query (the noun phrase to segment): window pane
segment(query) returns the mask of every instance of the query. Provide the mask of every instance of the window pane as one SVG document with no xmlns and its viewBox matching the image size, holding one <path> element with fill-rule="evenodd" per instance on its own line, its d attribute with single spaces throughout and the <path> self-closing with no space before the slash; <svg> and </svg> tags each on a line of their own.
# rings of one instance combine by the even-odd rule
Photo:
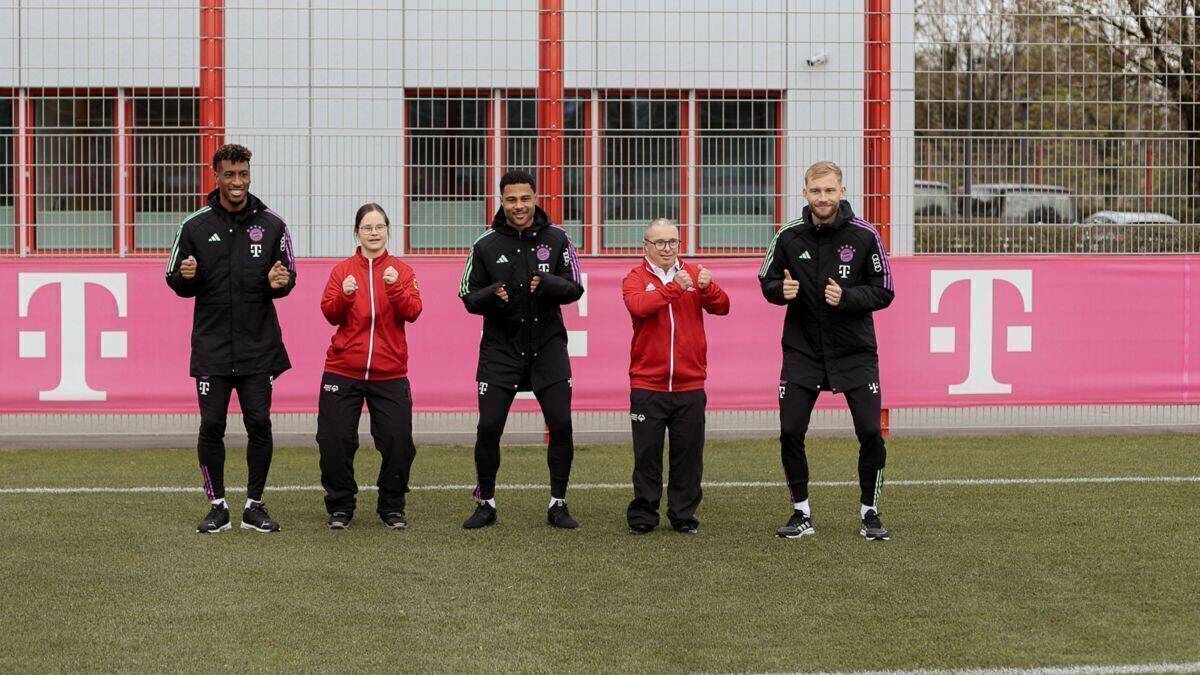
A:
<svg viewBox="0 0 1200 675">
<path fill-rule="evenodd" d="M 43 250 L 72 250 L 109 249 L 113 248 L 114 198 L 114 140 L 113 101 L 110 97 L 44 97 L 34 102 L 34 172 L 37 248 Z"/>
<path fill-rule="evenodd" d="M 407 130 L 409 135 L 408 174 L 409 216 L 409 249 L 430 252 L 438 249 L 467 248 L 490 221 L 486 200 L 486 149 L 488 100 L 485 95 L 473 96 L 436 97 L 418 94 L 407 101 Z"/>
<path fill-rule="evenodd" d="M 15 148 L 15 128 L 14 105 L 11 99 L 0 99 L 0 249 L 14 249 L 16 239 L 15 220 L 14 168 L 16 155 Z"/>
<path fill-rule="evenodd" d="M 658 100 L 642 98 L 626 98 L 604 101 L 603 154 L 603 246 L 607 248 L 626 248 L 641 249 L 642 232 L 649 221 L 658 217 L 679 219 L 681 198 L 680 161 L 680 102 L 676 100 Z"/>
<path fill-rule="evenodd" d="M 134 179 L 134 249 L 170 249 L 180 221 L 200 205 L 199 174 L 202 169 L 199 157 L 198 99 L 194 97 L 159 97 L 147 96 L 134 100 L 134 151 L 132 160 Z"/>
<path fill-rule="evenodd" d="M 769 243 L 779 219 L 776 210 L 778 189 L 777 174 L 778 105 L 775 100 L 712 100 L 699 102 L 698 157 L 699 249 L 763 249 Z"/>
</svg>

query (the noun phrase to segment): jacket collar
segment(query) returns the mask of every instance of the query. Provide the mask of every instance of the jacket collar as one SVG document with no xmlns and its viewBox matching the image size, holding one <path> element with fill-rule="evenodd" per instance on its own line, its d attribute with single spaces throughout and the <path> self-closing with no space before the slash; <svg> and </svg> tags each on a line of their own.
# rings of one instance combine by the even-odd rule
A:
<svg viewBox="0 0 1200 675">
<path fill-rule="evenodd" d="M 219 195 L 219 189 L 214 189 L 207 196 L 207 204 L 215 210 L 226 215 L 239 222 L 245 218 L 267 208 L 265 204 L 256 196 L 252 193 L 247 192 L 247 203 L 244 208 L 236 212 L 229 212 L 221 205 Z"/>
<path fill-rule="evenodd" d="M 855 217 L 855 215 L 850 204 L 847 200 L 841 200 L 839 206 L 838 214 L 832 223 L 824 224 L 817 224 L 813 220 L 811 207 L 806 205 L 802 211 L 804 222 L 808 227 L 816 231 L 835 231 L 840 229 L 848 222 Z"/>
<path fill-rule="evenodd" d="M 366 258 L 362 253 L 362 246 L 360 245 L 356 247 L 354 255 L 357 262 L 364 266 L 368 266 L 370 262 L 381 262 L 386 260 L 390 255 L 387 249 L 385 248 L 381 255 L 373 259 Z"/>
<path fill-rule="evenodd" d="M 670 283 L 674 278 L 676 274 L 683 266 L 682 260 L 677 257 L 674 265 L 669 268 L 665 271 L 661 268 L 651 262 L 648 257 L 644 259 L 646 269 L 657 277 L 663 284 Z"/>
</svg>

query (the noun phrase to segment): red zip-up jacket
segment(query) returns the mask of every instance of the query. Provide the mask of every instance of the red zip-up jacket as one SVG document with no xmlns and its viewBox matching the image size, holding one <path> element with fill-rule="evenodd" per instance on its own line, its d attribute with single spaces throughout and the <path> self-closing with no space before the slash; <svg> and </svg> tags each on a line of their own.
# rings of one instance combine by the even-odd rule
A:
<svg viewBox="0 0 1200 675">
<path fill-rule="evenodd" d="M 633 334 L 629 372 L 631 387 L 660 392 L 676 392 L 702 389 L 706 378 L 706 339 L 703 323 L 703 311 L 718 315 L 726 315 L 730 310 L 729 296 L 713 281 L 704 291 L 697 287 L 685 292 L 674 280 L 664 285 L 654 272 L 648 260 L 644 260 L 625 277 L 622 288 L 624 300 L 633 320 Z M 697 267 L 681 261 L 681 265 L 695 282 L 700 272 Z"/>
<path fill-rule="evenodd" d="M 354 255 L 339 263 L 332 270 L 321 301 L 321 310 L 328 321 L 338 327 L 327 353 L 325 371 L 346 377 L 363 380 L 384 380 L 404 378 L 407 374 L 407 349 L 405 323 L 415 321 L 422 311 L 422 304 L 414 273 L 408 265 L 385 252 L 376 259 L 364 258 L 359 247 Z M 343 291 L 343 281 L 353 275 L 359 288 L 349 297 Z M 388 286 L 382 277 L 388 267 L 394 267 L 399 275 L 397 281 Z"/>
</svg>

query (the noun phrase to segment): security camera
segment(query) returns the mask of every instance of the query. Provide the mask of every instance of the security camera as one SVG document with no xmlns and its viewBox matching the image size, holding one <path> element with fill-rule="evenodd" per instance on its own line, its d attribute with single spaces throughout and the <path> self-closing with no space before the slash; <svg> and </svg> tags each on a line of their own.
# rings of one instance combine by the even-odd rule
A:
<svg viewBox="0 0 1200 675">
<path fill-rule="evenodd" d="M 829 54 L 825 51 L 821 51 L 812 55 L 805 60 L 810 67 L 825 65 L 829 59 Z"/>
</svg>

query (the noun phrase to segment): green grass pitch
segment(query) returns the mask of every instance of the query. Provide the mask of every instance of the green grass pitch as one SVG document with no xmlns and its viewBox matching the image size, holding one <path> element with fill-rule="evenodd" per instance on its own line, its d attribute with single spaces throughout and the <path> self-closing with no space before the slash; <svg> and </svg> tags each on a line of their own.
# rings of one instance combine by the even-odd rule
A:
<svg viewBox="0 0 1200 675">
<path fill-rule="evenodd" d="M 270 486 L 313 486 L 319 482 L 315 449 L 277 449 L 265 500 L 284 531 L 271 536 L 238 530 L 205 537 L 193 532 L 207 505 L 200 492 L 30 494 L 15 487 L 199 487 L 194 450 L 0 450 L 1 671 L 385 670 L 390 671 L 804 671 L 1026 667 L 1199 662 L 1200 658 L 1200 542 L 1195 524 L 1200 513 L 1200 453 L 1195 435 L 1106 437 L 895 438 L 889 441 L 889 464 L 881 509 L 893 541 L 867 543 L 858 536 L 855 446 L 847 439 L 816 439 L 809 444 L 813 479 L 812 499 L 816 536 L 793 542 L 772 536 L 790 512 L 774 441 L 711 442 L 706 449 L 705 482 L 773 482 L 776 486 L 706 487 L 699 536 L 678 535 L 665 526 L 647 536 L 629 535 L 623 520 L 629 487 L 576 489 L 567 496 L 582 529 L 560 532 L 545 526 L 546 489 L 504 489 L 503 484 L 547 483 L 544 449 L 514 447 L 503 452 L 498 527 L 471 533 L 460 528 L 473 506 L 468 490 L 435 487 L 474 483 L 470 448 L 421 447 L 413 469 L 414 487 L 408 502 L 409 531 L 386 531 L 374 516 L 375 492 L 361 492 L 357 517 L 347 532 L 329 532 L 319 491 L 271 491 Z M 627 484 L 633 456 L 628 446 L 579 446 L 573 484 Z M 1117 482 L 957 483 L 956 479 L 1173 477 L 1193 480 Z M 371 485 L 379 460 L 370 448 L 359 451 L 358 481 Z M 245 484 L 243 451 L 230 449 L 228 483 Z M 245 493 L 230 492 L 236 514 Z"/>
</svg>

